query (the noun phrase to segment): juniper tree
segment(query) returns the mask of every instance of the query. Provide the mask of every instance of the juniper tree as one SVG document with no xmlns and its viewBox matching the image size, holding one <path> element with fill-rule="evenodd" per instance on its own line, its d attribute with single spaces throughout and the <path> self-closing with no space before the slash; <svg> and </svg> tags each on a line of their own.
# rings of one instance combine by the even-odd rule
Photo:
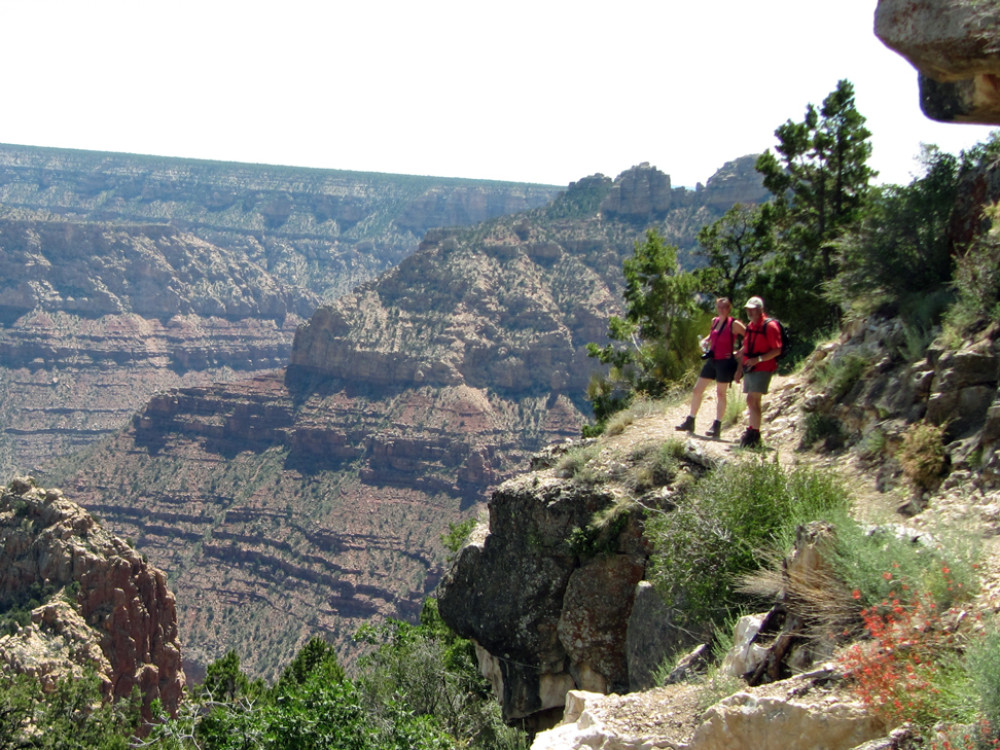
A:
<svg viewBox="0 0 1000 750">
<path fill-rule="evenodd" d="M 633 255 L 623 262 L 625 317 L 612 316 L 609 321 L 608 337 L 612 341 L 602 348 L 593 343 L 588 344 L 588 354 L 611 366 L 607 377 L 596 377 L 588 390 L 588 398 L 594 403 L 595 415 L 599 423 L 616 411 L 627 406 L 636 392 L 656 396 L 662 395 L 668 383 L 684 374 L 697 347 L 697 332 L 695 328 L 697 279 L 692 273 L 681 272 L 677 257 L 679 249 L 669 244 L 654 230 L 649 230 L 644 242 L 636 242 Z"/>
</svg>

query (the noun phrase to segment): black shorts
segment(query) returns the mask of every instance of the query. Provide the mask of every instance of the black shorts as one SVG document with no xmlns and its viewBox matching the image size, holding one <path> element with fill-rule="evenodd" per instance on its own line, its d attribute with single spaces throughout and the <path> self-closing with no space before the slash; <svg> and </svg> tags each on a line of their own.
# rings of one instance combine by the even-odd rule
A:
<svg viewBox="0 0 1000 750">
<path fill-rule="evenodd" d="M 706 360 L 702 368 L 699 377 L 714 380 L 719 383 L 732 383 L 737 367 L 737 361 L 735 357 L 731 357 L 727 359 L 710 359 Z"/>
</svg>

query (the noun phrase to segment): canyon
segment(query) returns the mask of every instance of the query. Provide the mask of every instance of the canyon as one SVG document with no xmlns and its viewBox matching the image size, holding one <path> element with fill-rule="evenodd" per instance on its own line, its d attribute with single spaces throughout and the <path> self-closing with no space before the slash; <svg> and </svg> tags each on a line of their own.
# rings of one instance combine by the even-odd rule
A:
<svg viewBox="0 0 1000 750">
<path fill-rule="evenodd" d="M 562 190 L 556 187 L 212 162 L 131 155 L 0 145 L 0 465 L 5 475 L 34 470 L 116 431 L 154 393 L 167 389 L 243 379 L 286 365 L 295 330 L 321 304 L 376 276 L 414 251 L 428 227 L 475 223 L 495 216 L 544 204 Z"/>
<path fill-rule="evenodd" d="M 455 523 L 479 514 L 490 488 L 519 470 L 532 452 L 552 441 L 576 437 L 590 410 L 583 393 L 595 364 L 585 353 L 588 341 L 605 341 L 608 316 L 621 310 L 621 263 L 650 228 L 659 230 L 693 259 L 696 231 L 722 214 L 732 197 L 759 198 L 763 192 L 749 156 L 726 165 L 696 192 L 671 187 L 668 175 L 642 164 L 613 179 L 597 175 L 573 183 L 548 205 L 461 228 L 430 229 L 416 251 L 379 277 L 319 307 L 297 331 L 286 368 L 221 383 L 175 387 L 154 394 L 123 429 L 68 457 L 41 475 L 46 484 L 59 485 L 166 572 L 176 594 L 187 676 L 197 681 L 208 664 L 234 649 L 250 674 L 271 678 L 310 637 L 321 635 L 335 645 L 347 665 L 361 652 L 352 635 L 372 617 L 412 619 L 443 573 L 449 556 L 440 538 Z"/>
</svg>

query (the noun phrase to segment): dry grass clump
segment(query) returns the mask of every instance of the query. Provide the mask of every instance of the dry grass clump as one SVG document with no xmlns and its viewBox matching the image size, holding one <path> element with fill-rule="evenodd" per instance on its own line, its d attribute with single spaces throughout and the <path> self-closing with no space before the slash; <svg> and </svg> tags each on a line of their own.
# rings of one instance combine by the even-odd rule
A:
<svg viewBox="0 0 1000 750">
<path fill-rule="evenodd" d="M 948 464 L 948 456 L 944 440 L 944 427 L 926 423 L 919 423 L 910 427 L 904 435 L 902 446 L 897 456 L 904 473 L 919 491 L 928 490 L 936 487 Z"/>
</svg>

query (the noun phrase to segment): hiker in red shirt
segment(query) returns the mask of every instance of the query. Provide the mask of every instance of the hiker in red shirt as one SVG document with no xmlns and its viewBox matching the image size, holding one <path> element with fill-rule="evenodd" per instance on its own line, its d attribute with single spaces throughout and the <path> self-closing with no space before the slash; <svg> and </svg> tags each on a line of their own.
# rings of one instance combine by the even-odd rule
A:
<svg viewBox="0 0 1000 750">
<path fill-rule="evenodd" d="M 716 419 L 706 434 L 710 437 L 719 438 L 722 430 L 722 420 L 725 414 L 727 399 L 727 391 L 734 378 L 738 365 L 734 355 L 736 339 L 745 333 L 744 323 L 730 316 L 731 303 L 728 298 L 722 297 L 715 300 L 717 315 L 712 321 L 710 333 L 702 341 L 703 348 L 706 349 L 705 362 L 701 370 L 692 395 L 689 416 L 675 429 L 694 433 L 696 417 L 705 391 L 711 382 L 716 382 Z"/>
<path fill-rule="evenodd" d="M 743 346 L 737 356 L 740 365 L 735 378 L 738 383 L 742 376 L 747 400 L 749 426 L 740 440 L 741 447 L 753 447 L 760 443 L 760 430 L 762 418 L 762 396 L 767 393 L 770 381 L 777 368 L 776 358 L 782 354 L 782 343 L 779 325 L 766 317 L 762 298 L 753 295 L 747 302 L 745 306 L 749 320 Z"/>
</svg>

